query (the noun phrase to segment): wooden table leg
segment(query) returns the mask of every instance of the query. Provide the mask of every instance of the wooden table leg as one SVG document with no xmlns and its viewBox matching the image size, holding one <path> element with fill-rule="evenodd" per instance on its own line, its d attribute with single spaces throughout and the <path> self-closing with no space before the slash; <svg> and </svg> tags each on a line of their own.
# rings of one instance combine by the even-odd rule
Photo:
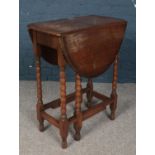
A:
<svg viewBox="0 0 155 155">
<path fill-rule="evenodd" d="M 37 106 L 36 104 L 37 112 L 37 118 L 39 122 L 39 130 L 42 131 L 44 130 L 44 120 L 41 115 L 41 111 L 43 110 L 43 106 L 42 95 L 42 88 L 41 79 L 41 75 L 40 71 L 41 73 L 40 64 L 40 56 L 36 56 L 36 70 L 37 84 Z"/>
<path fill-rule="evenodd" d="M 60 106 L 61 110 L 60 125 L 60 133 L 62 140 L 62 148 L 67 148 L 67 143 L 68 129 L 68 125 L 69 125 L 66 113 L 66 84 L 65 71 L 64 67 L 61 66 L 60 69 L 60 92 L 61 102 Z"/>
<path fill-rule="evenodd" d="M 80 132 L 80 131 L 82 127 L 82 118 L 81 105 L 82 99 L 81 84 L 81 80 L 79 75 L 77 74 L 76 75 L 75 85 L 76 91 L 75 108 L 75 114 L 76 120 L 74 124 L 75 133 L 74 138 L 76 140 L 80 140 L 81 137 Z"/>
<path fill-rule="evenodd" d="M 86 86 L 87 90 L 86 93 L 87 101 L 86 105 L 88 108 L 92 106 L 92 102 L 93 92 L 93 84 L 92 79 L 88 79 L 87 88 Z"/>
<path fill-rule="evenodd" d="M 114 63 L 113 75 L 112 88 L 111 98 L 114 100 L 112 104 L 110 105 L 111 113 L 111 117 L 110 115 L 111 120 L 114 120 L 115 118 L 115 113 L 117 106 L 117 91 L 116 93 L 117 86 L 118 72 L 118 56 L 116 56 Z"/>
<path fill-rule="evenodd" d="M 37 45 L 36 38 L 36 33 L 34 30 L 33 35 L 33 46 L 35 53 L 36 70 L 36 74 L 37 86 L 37 102 L 36 106 L 37 112 L 37 118 L 39 122 L 39 130 L 42 131 L 44 130 L 44 120 L 42 116 L 41 117 L 41 113 L 43 109 L 42 93 L 42 89 L 41 78 L 41 73 L 40 62 L 41 52 L 39 46 Z"/>
</svg>

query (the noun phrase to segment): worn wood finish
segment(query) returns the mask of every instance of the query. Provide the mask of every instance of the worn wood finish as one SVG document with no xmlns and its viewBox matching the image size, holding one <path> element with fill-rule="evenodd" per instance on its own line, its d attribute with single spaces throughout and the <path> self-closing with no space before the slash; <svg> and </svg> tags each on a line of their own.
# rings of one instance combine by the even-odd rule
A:
<svg viewBox="0 0 155 155">
<path fill-rule="evenodd" d="M 118 53 L 123 37 L 125 29 L 125 22 L 116 20 L 115 23 L 111 23 L 104 25 L 100 27 L 94 28 L 88 30 L 84 30 L 82 31 L 69 34 L 63 36 L 65 45 L 64 55 L 65 54 L 67 60 L 74 70 L 80 74 L 82 76 L 90 78 L 95 77 L 105 72 L 108 68 L 113 62 L 115 58 L 115 57 Z M 88 56 L 89 54 L 89 58 L 88 60 Z M 94 37 L 89 37 L 92 36 Z M 79 62 L 80 59 L 80 64 Z"/>
<path fill-rule="evenodd" d="M 90 15 L 92 16 L 87 16 L 72 18 L 67 20 L 63 19 L 64 20 L 50 21 L 31 24 L 27 27 L 29 27 L 30 36 L 33 30 L 37 31 L 38 43 L 42 45 L 53 48 L 57 49 L 58 45 L 63 47 L 62 51 L 66 61 L 67 61 L 74 70 L 82 76 L 89 77 L 94 77 L 99 75 L 107 70 L 109 66 L 113 63 L 115 57 L 118 53 L 124 34 L 126 26 L 126 21 L 124 20 L 115 18 Z M 60 37 L 62 41 L 60 45 L 58 37 Z M 52 60 L 54 56 L 50 56 L 50 60 Z M 87 58 L 89 54 L 89 59 Z"/>
<path fill-rule="evenodd" d="M 78 17 L 67 19 L 63 19 L 59 20 L 34 23 L 28 25 L 28 29 L 33 45 L 36 61 L 37 94 L 37 118 L 39 122 L 39 127 L 40 131 L 43 131 L 44 127 L 43 121 L 46 120 L 51 124 L 60 129 L 60 133 L 62 140 L 62 148 L 67 148 L 67 142 L 68 128 L 69 124 L 73 123 L 75 131 L 74 140 L 80 140 L 80 131 L 82 127 L 82 121 L 86 120 L 99 112 L 103 110 L 109 105 L 111 110 L 111 114 L 110 118 L 113 120 L 115 117 L 115 113 L 117 105 L 117 95 L 116 90 L 117 86 L 118 54 L 119 50 L 124 34 L 126 26 L 126 22 L 125 20 L 109 17 L 91 15 L 89 16 Z M 60 69 L 60 98 L 56 100 L 50 102 L 46 104 L 43 104 L 42 97 L 41 74 L 40 61 L 41 57 L 50 64 L 54 65 L 58 65 Z M 93 90 L 93 85 L 92 78 L 104 73 L 114 61 L 114 66 L 111 97 L 109 97 L 97 92 Z M 70 94 L 66 95 L 66 84 L 65 67 L 68 63 L 74 70 L 76 74 L 75 83 L 75 92 Z M 67 111 L 66 104 L 74 100 L 75 100 L 75 108 L 74 115 L 68 119 L 67 115 Z M 60 112 L 61 112 L 59 120 L 50 115 L 46 111 L 46 109 L 51 108 L 56 108 L 60 106 Z M 81 112 L 81 108 L 82 96 L 85 92 L 88 102 L 87 109 Z M 80 78 L 82 75 L 88 79 L 87 87 L 82 89 L 81 84 Z M 100 104 L 92 104 L 92 98 L 95 97 L 101 100 Z"/>
</svg>

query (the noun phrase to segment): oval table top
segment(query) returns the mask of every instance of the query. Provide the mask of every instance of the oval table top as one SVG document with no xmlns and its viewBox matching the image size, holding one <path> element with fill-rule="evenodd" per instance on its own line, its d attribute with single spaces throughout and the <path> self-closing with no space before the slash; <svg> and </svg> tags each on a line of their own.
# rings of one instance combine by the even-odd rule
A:
<svg viewBox="0 0 155 155">
<path fill-rule="evenodd" d="M 35 30 L 60 37 L 62 41 L 63 47 L 63 53 L 65 58 L 72 68 L 82 76 L 87 77 L 95 77 L 101 74 L 106 71 L 108 67 L 112 64 L 119 51 L 124 35 L 127 23 L 125 20 L 109 17 L 91 15 L 89 16 L 84 16 L 71 18 L 52 21 L 43 22 L 35 23 L 28 25 L 28 29 Z"/>
</svg>

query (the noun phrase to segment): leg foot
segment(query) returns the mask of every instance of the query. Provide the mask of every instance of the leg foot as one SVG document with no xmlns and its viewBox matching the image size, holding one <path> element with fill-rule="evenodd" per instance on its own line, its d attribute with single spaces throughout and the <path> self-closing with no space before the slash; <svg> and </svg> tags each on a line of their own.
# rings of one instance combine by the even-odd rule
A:
<svg viewBox="0 0 155 155">
<path fill-rule="evenodd" d="M 80 113 L 77 115 L 76 116 L 78 120 L 74 123 L 75 134 L 74 135 L 74 140 L 78 141 L 82 138 L 81 137 L 80 131 L 82 127 L 82 113 Z"/>
<path fill-rule="evenodd" d="M 110 113 L 110 118 L 111 120 L 115 120 L 116 115 L 115 112 L 116 114 L 117 102 L 117 94 L 113 95 L 115 96 L 112 95 L 112 98 L 114 98 L 114 100 L 112 104 L 110 105 L 111 115 Z"/>
<path fill-rule="evenodd" d="M 80 133 L 76 133 L 74 136 L 74 140 L 78 141 L 82 138 L 81 137 Z"/>
<path fill-rule="evenodd" d="M 111 112 L 110 118 L 111 120 L 115 120 L 115 112 Z"/>
<path fill-rule="evenodd" d="M 65 140 L 63 141 L 62 141 L 61 145 L 63 149 L 67 148 L 68 144 L 67 146 L 67 141 Z"/>
<path fill-rule="evenodd" d="M 66 116 L 65 115 L 63 116 L 62 117 L 60 121 L 60 134 L 62 139 L 62 143 L 61 144 L 62 148 L 67 148 L 67 143 L 68 129 L 68 121 Z"/>
<path fill-rule="evenodd" d="M 74 136 L 74 140 L 79 141 L 81 139 L 80 128 L 78 128 L 77 124 L 74 124 L 75 133 Z"/>
<path fill-rule="evenodd" d="M 43 121 L 39 123 L 39 131 L 42 132 L 43 132 L 45 128 L 44 129 L 44 125 Z"/>
<path fill-rule="evenodd" d="M 39 100 L 36 106 L 37 110 L 37 118 L 39 122 L 39 128 L 38 126 L 39 130 L 40 131 L 42 131 L 40 132 L 44 131 L 44 120 L 41 115 L 41 113 L 43 105 L 42 100 L 40 102 Z"/>
<path fill-rule="evenodd" d="M 87 101 L 85 105 L 88 109 L 89 108 L 92 107 L 92 103 L 88 101 Z"/>
</svg>

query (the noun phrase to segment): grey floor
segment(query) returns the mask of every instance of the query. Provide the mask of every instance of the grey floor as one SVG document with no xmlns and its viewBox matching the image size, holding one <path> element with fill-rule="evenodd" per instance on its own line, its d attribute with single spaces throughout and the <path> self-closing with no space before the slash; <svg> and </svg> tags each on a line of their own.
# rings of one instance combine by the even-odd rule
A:
<svg viewBox="0 0 155 155">
<path fill-rule="evenodd" d="M 83 126 L 81 132 L 82 138 L 78 142 L 73 140 L 73 135 L 74 131 L 72 126 L 70 126 L 68 138 L 68 149 L 61 149 L 60 144 L 61 140 L 60 138 L 58 129 L 53 126 L 49 125 L 48 122 L 45 122 L 46 129 L 43 133 L 39 132 L 37 128 L 38 124 L 36 117 L 35 102 L 36 104 L 36 85 L 35 81 L 20 81 L 20 145 L 20 155 L 61 155 L 65 154 L 70 155 L 135 155 L 136 149 L 136 118 L 135 91 L 136 87 L 135 84 L 118 84 L 118 100 L 117 117 L 115 121 L 111 121 L 107 116 L 109 113 L 109 108 L 105 111 L 99 113 L 87 120 L 83 122 Z M 43 100 L 45 103 L 54 99 L 59 96 L 59 83 L 55 82 L 43 82 Z M 110 94 L 111 88 L 111 84 L 99 83 L 94 83 L 94 89 L 102 93 L 106 94 Z M 59 119 L 60 110 L 58 107 L 55 111 L 50 109 L 47 111 Z M 73 103 L 67 104 L 67 111 L 69 117 L 73 114 Z M 67 83 L 67 93 L 74 91 L 74 83 Z M 94 98 L 94 103 L 98 100 Z M 85 107 L 83 102 L 82 109 Z M 85 86 L 86 82 L 81 85 Z M 86 100 L 84 95 L 84 97 L 84 103 Z"/>
</svg>

